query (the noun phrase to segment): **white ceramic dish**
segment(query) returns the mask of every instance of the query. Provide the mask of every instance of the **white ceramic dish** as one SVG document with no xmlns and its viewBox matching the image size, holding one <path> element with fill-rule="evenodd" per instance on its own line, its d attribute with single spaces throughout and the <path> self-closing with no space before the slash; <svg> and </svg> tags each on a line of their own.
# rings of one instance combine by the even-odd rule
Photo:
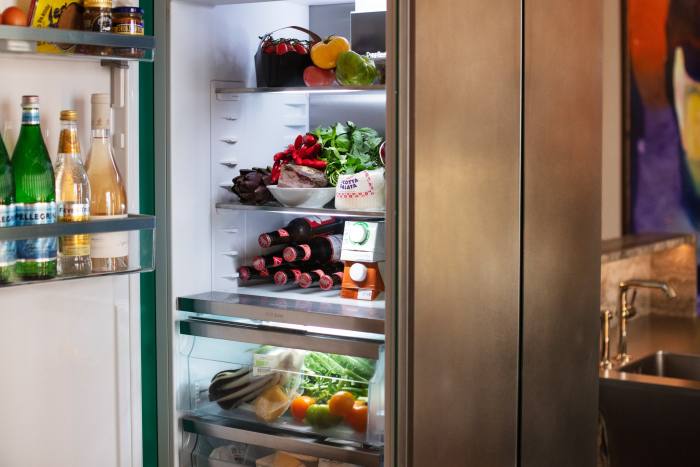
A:
<svg viewBox="0 0 700 467">
<path fill-rule="evenodd" d="M 335 197 L 336 187 L 316 188 L 280 188 L 274 184 L 267 187 L 275 199 L 283 205 L 289 207 L 322 208 Z"/>
</svg>

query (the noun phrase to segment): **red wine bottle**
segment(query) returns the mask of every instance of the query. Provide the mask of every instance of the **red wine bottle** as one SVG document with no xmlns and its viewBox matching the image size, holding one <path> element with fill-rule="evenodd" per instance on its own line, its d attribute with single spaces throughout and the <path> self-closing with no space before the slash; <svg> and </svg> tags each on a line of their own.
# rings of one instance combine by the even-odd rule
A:
<svg viewBox="0 0 700 467">
<path fill-rule="evenodd" d="M 319 285 L 321 289 L 326 290 L 330 290 L 338 287 L 342 284 L 343 276 L 343 271 L 338 272 L 322 277 L 319 281 Z"/>
<path fill-rule="evenodd" d="M 283 257 L 286 262 L 305 261 L 314 261 L 320 263 L 326 263 L 339 261 L 342 247 L 342 235 L 327 236 L 329 237 L 322 236 L 313 238 L 307 243 L 289 246 L 283 250 Z"/>
<path fill-rule="evenodd" d="M 344 228 L 344 220 L 332 217 L 311 216 L 293 219 L 288 225 L 275 231 L 261 234 L 258 240 L 260 247 L 267 248 L 276 245 L 307 242 L 315 236 L 324 234 L 328 235 L 333 234 L 342 233 Z"/>
<path fill-rule="evenodd" d="M 250 266 L 242 266 L 238 271 L 239 277 L 243 282 L 247 282 L 251 280 L 258 279 L 270 279 L 270 272 L 266 269 L 259 271 Z"/>
<path fill-rule="evenodd" d="M 282 267 L 276 270 L 274 274 L 274 281 L 276 285 L 283 285 L 291 283 L 297 284 L 302 274 L 318 267 L 315 263 L 308 265 L 306 264 L 302 265 L 294 264 Z"/>
<path fill-rule="evenodd" d="M 253 257 L 253 268 L 258 271 L 262 271 L 268 269 L 278 267 L 282 265 L 284 261 L 282 251 L 279 251 L 260 256 Z"/>
<path fill-rule="evenodd" d="M 341 262 L 335 262 L 320 267 L 301 274 L 299 281 L 300 287 L 307 288 L 319 282 L 322 277 L 344 270 L 344 264 Z"/>
</svg>

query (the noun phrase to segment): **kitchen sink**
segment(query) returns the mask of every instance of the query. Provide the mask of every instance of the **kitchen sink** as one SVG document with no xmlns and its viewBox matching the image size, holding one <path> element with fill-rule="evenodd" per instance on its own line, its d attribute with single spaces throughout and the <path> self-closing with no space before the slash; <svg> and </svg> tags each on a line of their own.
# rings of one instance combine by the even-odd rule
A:
<svg viewBox="0 0 700 467">
<path fill-rule="evenodd" d="M 700 436 L 700 356 L 684 355 L 659 351 L 623 366 L 617 371 L 602 371 L 600 381 L 600 410 L 607 427 L 610 467 L 641 467 L 645 466 L 674 467 L 700 466 L 700 445 L 697 441 Z"/>
<path fill-rule="evenodd" d="M 668 378 L 673 378 L 696 381 L 700 381 L 700 356 L 677 354 L 660 351 L 656 353 L 628 364 L 620 368 L 620 372 L 631 373 Z"/>
</svg>

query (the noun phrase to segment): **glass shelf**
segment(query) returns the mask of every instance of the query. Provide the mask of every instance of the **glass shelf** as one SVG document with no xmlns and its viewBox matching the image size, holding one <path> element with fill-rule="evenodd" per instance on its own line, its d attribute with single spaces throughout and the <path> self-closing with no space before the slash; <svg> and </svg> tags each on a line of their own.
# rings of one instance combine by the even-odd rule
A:
<svg viewBox="0 0 700 467">
<path fill-rule="evenodd" d="M 215 292 L 215 291 L 180 297 L 177 300 L 178 310 L 188 312 L 248 319 L 260 322 L 271 322 L 339 329 L 378 334 L 384 334 L 384 322 L 385 314 L 383 301 L 369 302 L 370 307 L 365 303 L 347 299 L 345 303 L 335 303 L 293 299 L 281 296 L 271 297 L 240 293 Z"/>
<path fill-rule="evenodd" d="M 58 275 L 50 279 L 34 280 L 23 280 L 16 278 L 8 283 L 0 283 L 0 288 L 12 287 L 35 284 L 113 275 L 121 275 L 154 271 L 155 260 L 155 232 L 156 224 L 155 217 L 142 215 L 131 214 L 122 219 L 92 220 L 80 223 L 61 223 L 0 228 L 0 241 L 13 241 L 49 237 L 59 237 L 67 235 L 114 233 L 124 232 L 128 234 L 129 255 L 128 266 L 122 270 L 106 272 L 94 271 L 88 274 L 74 275 Z"/>
<path fill-rule="evenodd" d="M 326 94 L 367 93 L 381 93 L 385 92 L 385 85 L 371 85 L 369 86 L 335 86 L 313 87 L 254 87 L 250 88 L 246 87 L 234 88 L 216 88 L 216 95 L 259 94 L 263 93 L 292 94 Z"/>
<path fill-rule="evenodd" d="M 7 52 L 25 54 L 32 54 L 44 57 L 66 58 L 97 61 L 139 61 L 150 62 L 154 61 L 155 41 L 154 36 L 133 36 L 116 34 L 52 28 L 41 28 L 10 26 L 2 25 L 0 29 L 0 52 Z M 38 51 L 37 45 L 42 42 L 63 45 L 67 50 L 62 53 L 54 53 Z M 106 55 L 93 55 L 81 52 L 74 46 L 90 46 L 110 49 L 110 53 Z M 138 49 L 135 55 L 121 54 L 117 52 L 121 49 Z"/>
<path fill-rule="evenodd" d="M 245 211 L 257 211 L 288 214 L 298 214 L 321 215 L 341 217 L 370 218 L 385 218 L 385 211 L 373 211 L 339 210 L 332 208 L 315 208 L 293 207 L 287 207 L 277 204 L 270 203 L 263 205 L 247 205 L 235 201 L 230 202 L 220 202 L 215 204 L 217 209 L 223 209 Z"/>
</svg>

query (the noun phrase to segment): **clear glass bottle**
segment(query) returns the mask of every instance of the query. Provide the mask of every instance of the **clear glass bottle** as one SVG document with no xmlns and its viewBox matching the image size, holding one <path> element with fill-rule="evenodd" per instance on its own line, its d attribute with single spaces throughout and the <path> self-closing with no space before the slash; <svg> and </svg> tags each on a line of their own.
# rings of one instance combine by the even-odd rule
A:
<svg viewBox="0 0 700 467">
<path fill-rule="evenodd" d="M 122 218 L 127 216 L 127 198 L 122 178 L 115 162 L 110 133 L 110 94 L 93 94 L 91 98 L 92 108 L 92 135 L 91 148 L 86 163 L 87 174 L 91 185 L 90 214 L 92 219 Z M 128 269 L 129 237 L 128 231 L 115 233 L 97 234 L 91 236 L 91 247 L 92 267 L 94 272 L 114 272 Z"/>
<path fill-rule="evenodd" d="M 85 222 L 89 220 L 90 208 L 90 186 L 87 174 L 82 162 L 78 132 L 77 112 L 73 110 L 65 110 L 60 113 L 61 127 L 58 149 L 58 157 L 55 170 L 56 174 L 56 198 L 58 214 L 58 222 Z M 64 275 L 75 275 L 90 274 L 92 267 L 90 252 L 90 235 L 75 235 L 59 237 L 58 261 L 58 273 Z"/>
<path fill-rule="evenodd" d="M 18 141 L 13 153 L 12 165 L 16 196 L 16 225 L 52 224 L 56 222 L 55 183 L 53 167 L 41 132 L 39 112 L 39 98 L 35 96 L 22 96 L 22 124 Z M 57 269 L 57 237 L 47 237 L 17 241 L 17 259 L 15 267 L 16 275 L 24 280 L 49 279 L 56 276 Z"/>
</svg>

